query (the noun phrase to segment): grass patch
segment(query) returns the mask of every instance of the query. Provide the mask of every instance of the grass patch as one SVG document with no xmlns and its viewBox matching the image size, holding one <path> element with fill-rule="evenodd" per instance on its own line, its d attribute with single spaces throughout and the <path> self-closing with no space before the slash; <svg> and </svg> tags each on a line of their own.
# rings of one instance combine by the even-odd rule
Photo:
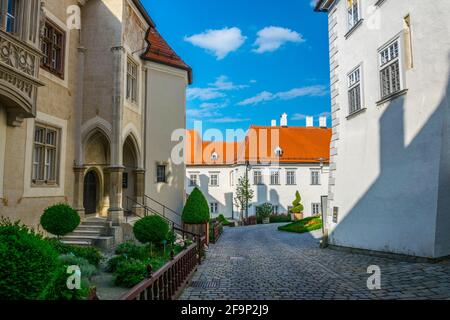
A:
<svg viewBox="0 0 450 320">
<path fill-rule="evenodd" d="M 288 225 L 279 227 L 278 230 L 282 231 L 298 233 L 305 233 L 317 230 L 322 229 L 323 223 L 321 217 L 309 217 L 302 220 L 289 224 Z"/>
</svg>

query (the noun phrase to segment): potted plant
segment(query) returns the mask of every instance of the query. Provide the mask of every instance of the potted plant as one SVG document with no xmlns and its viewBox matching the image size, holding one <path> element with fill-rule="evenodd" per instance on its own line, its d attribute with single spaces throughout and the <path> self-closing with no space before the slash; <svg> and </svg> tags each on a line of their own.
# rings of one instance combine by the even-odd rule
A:
<svg viewBox="0 0 450 320">
<path fill-rule="evenodd" d="M 257 217 L 258 217 L 260 221 L 261 219 L 263 224 L 269 224 L 270 222 L 270 217 L 273 212 L 273 207 L 270 203 L 266 203 L 258 207 L 257 208 Z"/>
<path fill-rule="evenodd" d="M 302 199 L 300 194 L 297 190 L 296 194 L 296 198 L 295 201 L 291 204 L 293 204 L 293 208 L 291 210 L 291 217 L 293 221 L 303 220 L 303 215 L 304 207 L 301 203 L 301 201 Z"/>
<path fill-rule="evenodd" d="M 187 231 L 206 237 L 207 244 L 209 244 L 209 227 L 210 215 L 208 202 L 202 193 L 198 188 L 195 188 L 189 197 L 183 210 L 182 219 L 184 225 Z"/>
</svg>

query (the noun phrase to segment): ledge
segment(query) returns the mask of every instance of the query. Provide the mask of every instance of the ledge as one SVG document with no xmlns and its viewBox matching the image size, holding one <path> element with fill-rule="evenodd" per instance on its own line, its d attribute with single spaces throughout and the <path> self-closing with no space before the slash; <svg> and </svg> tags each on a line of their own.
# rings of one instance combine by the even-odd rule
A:
<svg viewBox="0 0 450 320">
<path fill-rule="evenodd" d="M 353 35 L 353 32 L 357 29 L 358 29 L 359 26 L 361 26 L 364 20 L 365 19 L 361 19 L 350 29 L 349 30 L 345 35 L 344 37 L 347 39 L 352 33 Z"/>
<path fill-rule="evenodd" d="M 350 114 L 345 118 L 348 120 L 349 120 L 359 115 L 359 114 L 366 113 L 364 112 L 368 109 L 366 108 L 362 108 Z"/>
<path fill-rule="evenodd" d="M 408 89 L 404 89 L 389 95 L 385 97 L 377 102 L 376 103 L 377 106 L 381 105 L 387 102 L 394 100 L 399 97 L 405 95 L 408 91 Z"/>
</svg>

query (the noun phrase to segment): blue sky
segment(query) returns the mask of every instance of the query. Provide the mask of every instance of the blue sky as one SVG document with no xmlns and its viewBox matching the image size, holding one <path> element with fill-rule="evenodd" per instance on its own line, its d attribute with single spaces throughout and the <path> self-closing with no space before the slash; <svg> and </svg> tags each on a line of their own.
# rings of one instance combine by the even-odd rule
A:
<svg viewBox="0 0 450 320">
<path fill-rule="evenodd" d="M 305 115 L 315 116 L 317 122 L 320 114 L 329 114 L 330 107 L 327 24 L 327 15 L 313 12 L 310 0 L 280 0 L 276 1 L 258 0 L 141 0 L 155 22 L 159 31 L 174 49 L 194 69 L 194 82 L 188 90 L 187 113 L 187 127 L 192 128 L 195 120 L 203 120 L 203 129 L 216 128 L 221 130 L 230 129 L 248 129 L 250 125 L 269 125 L 272 119 L 278 120 L 283 112 L 289 114 L 289 126 L 305 126 Z"/>
</svg>

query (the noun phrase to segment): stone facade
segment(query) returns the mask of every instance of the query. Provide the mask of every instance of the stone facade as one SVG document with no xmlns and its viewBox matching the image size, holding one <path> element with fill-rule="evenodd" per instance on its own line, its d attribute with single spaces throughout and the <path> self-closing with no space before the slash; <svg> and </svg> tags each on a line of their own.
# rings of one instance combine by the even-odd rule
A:
<svg viewBox="0 0 450 320">
<path fill-rule="evenodd" d="M 190 69 L 146 59 L 143 55 L 150 44 L 146 36 L 150 29 L 156 27 L 138 0 L 103 0 L 99 1 L 45 0 L 39 9 L 34 22 L 41 31 L 41 40 L 32 45 L 5 29 L 0 31 L 0 38 L 9 37 L 30 51 L 25 56 L 27 61 L 36 55 L 29 80 L 36 95 L 36 103 L 28 106 L 10 106 L 8 94 L 0 89 L 0 215 L 21 221 L 31 226 L 38 227 L 41 214 L 47 206 L 60 202 L 69 203 L 80 212 L 81 217 L 92 216 L 106 217 L 113 225 L 121 225 L 126 211 L 133 211 L 144 202 L 144 194 L 180 211 L 184 200 L 184 164 L 166 169 L 170 176 L 163 182 L 155 183 L 157 163 L 170 163 L 171 140 L 170 132 L 185 127 L 185 90 L 190 81 Z M 48 32 L 46 22 L 64 35 L 64 42 L 61 46 L 63 61 L 58 75 L 35 63 L 43 56 L 43 33 Z M 42 166 L 45 178 L 36 180 L 40 157 L 36 150 L 37 127 L 42 127 L 48 144 L 43 146 L 45 162 Z M 77 6 L 80 12 L 81 30 L 69 28 L 67 22 L 75 7 L 69 6 Z M 0 72 L 6 64 L 2 59 L 0 66 Z M 58 137 L 53 146 L 53 137 Z"/>
</svg>

